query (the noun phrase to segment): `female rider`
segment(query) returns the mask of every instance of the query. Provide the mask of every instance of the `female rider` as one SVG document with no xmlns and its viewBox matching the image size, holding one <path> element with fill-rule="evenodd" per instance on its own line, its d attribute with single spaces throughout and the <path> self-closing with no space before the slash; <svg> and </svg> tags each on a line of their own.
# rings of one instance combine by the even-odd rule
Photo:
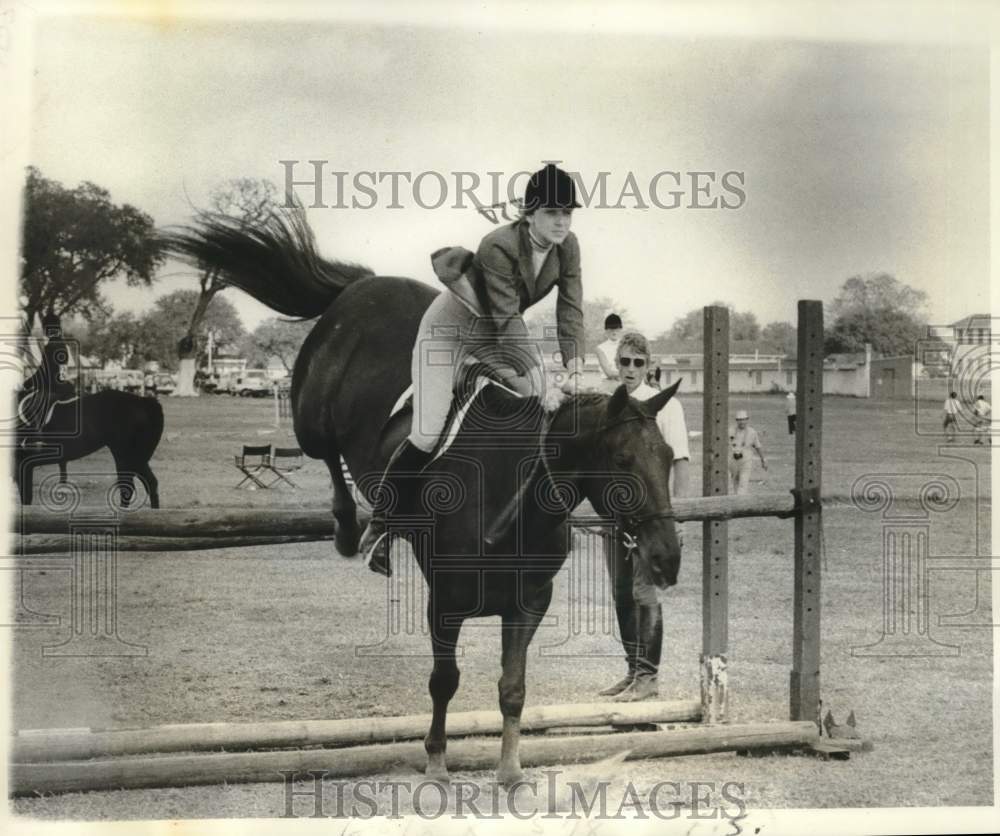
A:
<svg viewBox="0 0 1000 836">
<path fill-rule="evenodd" d="M 545 394 L 545 374 L 535 349 L 534 358 L 525 341 L 526 329 L 521 314 L 557 287 L 557 333 L 567 378 L 562 390 L 573 392 L 582 370 L 584 337 L 579 243 L 570 231 L 572 212 L 578 206 L 573 178 L 551 163 L 531 176 L 525 191 L 523 216 L 517 221 L 494 230 L 483 239 L 475 255 L 459 247 L 439 250 L 432 255 L 432 266 L 449 289 L 436 297 L 421 320 L 411 364 L 413 388 L 413 419 L 411 432 L 390 457 L 377 494 L 373 516 L 359 545 L 371 570 L 391 574 L 386 518 L 390 504 L 404 509 L 412 505 L 420 481 L 414 478 L 430 460 L 447 418 L 457 369 L 471 358 L 490 367 L 495 377 L 523 396 Z"/>
</svg>

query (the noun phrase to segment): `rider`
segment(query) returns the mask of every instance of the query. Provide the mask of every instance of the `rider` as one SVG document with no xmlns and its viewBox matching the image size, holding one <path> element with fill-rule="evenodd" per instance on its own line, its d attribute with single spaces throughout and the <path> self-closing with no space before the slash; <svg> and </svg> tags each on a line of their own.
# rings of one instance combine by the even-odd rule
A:
<svg viewBox="0 0 1000 836">
<path fill-rule="evenodd" d="M 42 351 L 42 360 L 40 366 L 23 382 L 18 408 L 18 419 L 21 430 L 41 430 L 54 403 L 60 399 L 72 396 L 75 390 L 71 382 L 60 380 L 60 369 L 68 361 L 68 354 L 62 334 L 60 317 L 50 310 L 42 319 L 42 329 L 47 339 Z"/>
<path fill-rule="evenodd" d="M 563 391 L 572 392 L 582 371 L 584 337 L 579 243 L 570 230 L 573 209 L 579 208 L 573 178 L 551 163 L 531 176 L 524 197 L 524 215 L 517 221 L 494 230 L 483 239 L 476 254 L 458 247 L 439 250 L 432 255 L 433 270 L 450 289 L 438 295 L 422 317 L 412 357 L 413 411 L 411 433 L 391 455 L 380 485 L 374 513 L 359 546 L 372 570 L 387 575 L 391 573 L 386 515 L 389 497 L 395 496 L 399 508 L 412 505 L 418 485 L 413 477 L 428 463 L 445 424 L 451 402 L 456 370 L 471 357 L 489 367 L 496 378 L 522 396 L 545 394 L 545 370 L 526 357 L 523 312 L 558 287 L 556 314 L 558 339 L 567 375 Z"/>
</svg>

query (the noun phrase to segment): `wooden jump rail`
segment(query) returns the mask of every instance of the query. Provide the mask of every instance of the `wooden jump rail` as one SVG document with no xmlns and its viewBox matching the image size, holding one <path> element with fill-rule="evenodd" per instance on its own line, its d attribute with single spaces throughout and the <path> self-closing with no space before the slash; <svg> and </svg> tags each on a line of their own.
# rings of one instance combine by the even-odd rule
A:
<svg viewBox="0 0 1000 836">
<path fill-rule="evenodd" d="M 729 323 L 726 307 L 705 308 L 705 349 L 703 498 L 675 500 L 676 520 L 703 523 L 703 634 L 700 701 L 672 705 L 688 719 L 701 719 L 703 726 L 681 730 L 524 739 L 520 753 L 524 767 L 595 760 L 629 749 L 631 758 L 729 751 L 769 750 L 817 745 L 820 725 L 820 590 L 823 313 L 820 301 L 798 302 L 797 425 L 794 488 L 790 492 L 728 497 L 729 438 L 728 389 Z M 212 728 L 226 727 L 231 749 L 252 742 L 274 748 L 279 737 L 289 746 L 349 745 L 353 748 L 199 754 L 162 754 L 197 748 L 197 737 L 217 746 L 219 734 L 197 727 L 164 727 L 139 733 L 119 732 L 92 733 L 65 732 L 23 733 L 14 739 L 15 755 L 10 774 L 13 793 L 278 780 L 282 771 L 323 769 L 332 778 L 384 772 L 396 765 L 422 769 L 426 758 L 421 742 L 374 743 L 370 734 L 353 732 L 352 743 L 332 742 L 330 720 L 275 728 L 282 724 L 256 724 L 238 729 L 228 724 L 211 724 Z M 753 517 L 793 518 L 794 522 L 794 609 L 788 721 L 740 725 L 728 723 L 728 520 Z M 311 541 L 332 538 L 333 524 L 328 512 L 208 509 L 135 511 L 96 524 L 103 536 L 110 526 L 118 549 L 164 550 Z M 13 521 L 22 554 L 71 551 L 78 533 L 71 517 L 25 507 Z M 493 768 L 496 756 L 496 743 L 463 738 L 448 745 L 449 767 L 460 770 Z M 607 718 L 607 711 L 624 717 L 623 706 L 592 713 L 593 706 L 579 706 L 571 726 L 587 725 L 579 717 Z M 400 740 L 400 723 L 414 718 L 390 718 L 368 722 L 393 734 L 380 740 Z M 152 759 L 138 752 L 143 736 L 160 748 Z M 136 757 L 83 761 L 73 759 L 135 752 Z M 601 523 L 598 518 L 576 515 L 572 522 L 584 527 Z M 479 718 L 468 733 L 484 733 L 493 726 Z M 461 733 L 458 715 L 449 716 L 449 733 Z M 553 710 L 528 708 L 525 719 Z"/>
<path fill-rule="evenodd" d="M 125 758 L 10 764 L 10 793 L 23 796 L 37 791 L 64 792 L 280 781 L 285 775 L 302 775 L 322 770 L 326 779 L 341 779 L 406 770 L 421 774 L 426 764 L 426 754 L 422 740 L 345 748 L 160 755 Z M 520 761 L 525 768 L 594 761 L 627 752 L 628 760 L 732 751 L 768 751 L 809 747 L 818 740 L 818 731 L 812 722 L 783 722 L 705 726 L 664 731 L 625 732 L 603 735 L 525 736 L 520 743 Z M 497 762 L 497 738 L 461 738 L 448 741 L 448 766 L 454 772 L 494 769 Z"/>
<path fill-rule="evenodd" d="M 112 520 L 118 536 L 124 538 L 147 538 L 153 545 L 178 541 L 176 548 L 198 549 L 246 544 L 253 545 L 271 542 L 306 542 L 333 538 L 334 524 L 328 509 L 279 511 L 251 509 L 201 508 L 190 510 L 177 509 L 143 510 L 124 513 Z M 797 512 L 793 493 L 770 492 L 748 496 L 721 496 L 675 500 L 672 504 L 677 521 L 722 521 L 740 518 L 763 517 L 791 517 Z M 72 518 L 28 505 L 13 519 L 15 533 L 28 537 L 42 536 L 69 537 L 73 527 Z M 601 521 L 592 515 L 578 514 L 571 519 L 574 525 L 591 525 Z M 61 541 L 52 539 L 53 546 Z"/>
</svg>

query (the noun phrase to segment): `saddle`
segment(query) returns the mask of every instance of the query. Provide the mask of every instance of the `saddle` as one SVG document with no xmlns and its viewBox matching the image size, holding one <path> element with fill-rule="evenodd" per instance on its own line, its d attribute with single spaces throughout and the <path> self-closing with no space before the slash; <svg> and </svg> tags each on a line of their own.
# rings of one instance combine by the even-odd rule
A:
<svg viewBox="0 0 1000 836">
<path fill-rule="evenodd" d="M 439 458 L 452 446 L 473 406 L 487 387 L 494 386 L 513 397 L 522 397 L 490 374 L 487 366 L 474 361 L 466 363 L 460 370 L 457 381 L 453 389 L 453 398 L 443 430 L 430 460 L 432 462 Z M 399 397 L 391 410 L 385 426 L 388 427 L 394 420 L 404 420 L 404 414 L 408 411 L 412 414 L 413 385 L 411 384 Z"/>
</svg>

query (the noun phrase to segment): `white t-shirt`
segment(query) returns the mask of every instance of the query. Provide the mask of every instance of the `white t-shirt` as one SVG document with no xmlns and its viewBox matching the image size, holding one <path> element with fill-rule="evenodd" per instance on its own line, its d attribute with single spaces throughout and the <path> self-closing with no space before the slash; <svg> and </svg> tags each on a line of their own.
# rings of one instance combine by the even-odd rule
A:
<svg viewBox="0 0 1000 836">
<path fill-rule="evenodd" d="M 949 397 L 944 401 L 944 413 L 950 415 L 957 415 L 960 407 L 960 403 L 958 399 Z"/>
<path fill-rule="evenodd" d="M 688 436 L 683 408 L 679 400 L 673 396 L 659 412 L 656 417 L 656 422 L 666 443 L 672 448 L 675 460 L 685 459 L 690 460 Z M 643 401 L 661 393 L 659 391 L 643 382 L 630 395 L 637 400 Z"/>
<path fill-rule="evenodd" d="M 601 343 L 596 347 L 596 351 L 607 361 L 609 368 L 616 369 L 616 361 L 618 345 L 618 341 L 609 339 Z M 615 378 L 606 378 L 610 380 Z M 602 375 L 603 373 L 603 365 L 602 367 Z"/>
<path fill-rule="evenodd" d="M 796 415 L 796 398 L 795 394 L 790 392 L 786 397 L 786 414 L 789 416 Z"/>
<path fill-rule="evenodd" d="M 974 411 L 977 416 L 984 418 L 990 415 L 991 411 L 991 406 L 986 400 L 977 400 L 974 405 Z"/>
</svg>

